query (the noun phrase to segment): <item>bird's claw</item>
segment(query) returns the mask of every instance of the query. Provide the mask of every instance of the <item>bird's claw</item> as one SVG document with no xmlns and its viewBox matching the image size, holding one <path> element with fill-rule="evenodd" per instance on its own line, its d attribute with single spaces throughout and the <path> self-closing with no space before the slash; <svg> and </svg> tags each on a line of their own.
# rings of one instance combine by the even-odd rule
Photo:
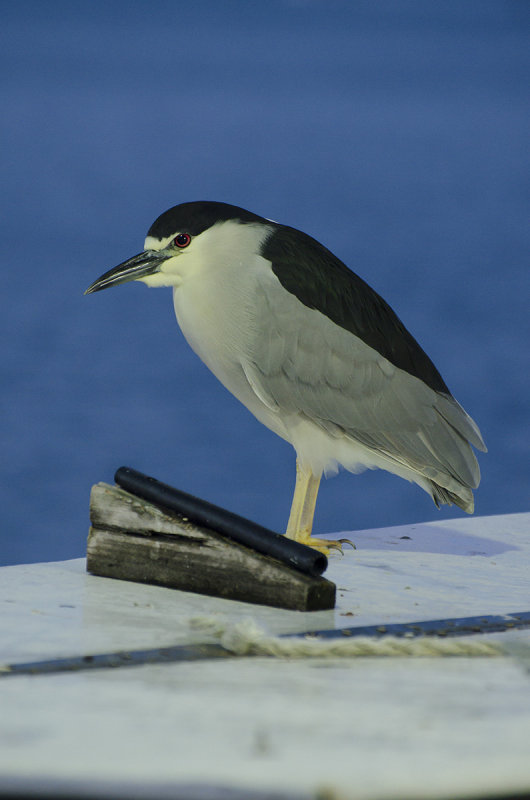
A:
<svg viewBox="0 0 530 800">
<path fill-rule="evenodd" d="M 326 556 L 333 552 L 337 551 L 343 556 L 343 544 L 349 544 L 354 549 L 356 549 L 354 543 L 350 540 L 345 538 L 337 540 L 331 540 L 314 537 L 307 535 L 296 537 L 295 541 L 317 550 Z"/>
<path fill-rule="evenodd" d="M 337 551 L 344 556 L 343 545 L 351 545 L 352 549 L 356 549 L 355 544 L 350 540 L 346 538 L 342 538 L 338 540 L 324 540 L 326 543 L 326 547 L 321 550 L 322 553 L 327 548 L 327 553 L 324 554 L 328 555 L 332 551 Z"/>
<path fill-rule="evenodd" d="M 347 544 L 351 546 L 353 548 L 351 549 L 356 549 L 356 545 L 350 539 L 346 538 L 342 538 L 338 540 L 341 544 Z"/>
</svg>

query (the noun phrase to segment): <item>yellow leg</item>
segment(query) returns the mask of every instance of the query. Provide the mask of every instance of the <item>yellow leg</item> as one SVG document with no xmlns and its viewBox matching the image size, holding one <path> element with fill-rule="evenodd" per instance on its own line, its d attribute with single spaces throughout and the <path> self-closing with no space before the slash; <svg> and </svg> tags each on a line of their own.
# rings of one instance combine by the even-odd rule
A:
<svg viewBox="0 0 530 800">
<path fill-rule="evenodd" d="M 317 538 L 311 536 L 316 503 L 321 475 L 314 475 L 310 468 L 302 464 L 297 458 L 296 465 L 296 484 L 286 533 L 285 535 L 289 538 L 314 548 L 327 555 L 331 549 L 342 551 L 342 542 Z"/>
<path fill-rule="evenodd" d="M 286 535 L 289 538 L 300 541 L 300 535 L 303 529 L 306 536 L 310 536 L 312 528 L 314 513 L 320 480 L 320 476 L 315 476 L 310 469 L 303 466 L 297 458 L 296 465 L 296 484 L 287 528 Z"/>
</svg>

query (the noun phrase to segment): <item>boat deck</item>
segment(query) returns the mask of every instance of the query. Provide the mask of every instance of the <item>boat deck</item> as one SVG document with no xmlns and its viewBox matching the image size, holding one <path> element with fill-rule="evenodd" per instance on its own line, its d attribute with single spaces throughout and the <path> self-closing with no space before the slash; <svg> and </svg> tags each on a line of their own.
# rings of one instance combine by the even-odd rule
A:
<svg viewBox="0 0 530 800">
<path fill-rule="evenodd" d="M 326 575 L 338 585 L 335 610 L 301 613 L 202 596 L 159 587 L 88 576 L 84 559 L 0 568 L 0 796 L 171 798 L 193 800 L 337 798 L 341 800 L 499 796 L 530 789 L 530 628 L 467 636 L 465 642 L 492 642 L 501 655 L 457 657 L 370 657 L 326 655 L 310 658 L 221 655 L 202 645 L 219 645 L 218 633 L 248 620 L 271 636 L 285 634 L 476 616 L 529 612 L 530 513 L 454 520 L 350 533 L 358 548 L 332 557 Z M 178 659 L 138 664 L 137 651 L 155 651 L 180 646 Z M 97 657 L 119 654 L 121 666 L 95 669 Z M 32 674 L 16 674 L 17 666 L 30 664 Z"/>
</svg>

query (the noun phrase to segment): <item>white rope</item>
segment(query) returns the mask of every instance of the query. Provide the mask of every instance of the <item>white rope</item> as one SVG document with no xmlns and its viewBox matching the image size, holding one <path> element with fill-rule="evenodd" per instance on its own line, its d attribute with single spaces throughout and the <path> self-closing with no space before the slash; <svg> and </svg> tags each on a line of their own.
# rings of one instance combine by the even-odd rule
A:
<svg viewBox="0 0 530 800">
<path fill-rule="evenodd" d="M 191 626 L 217 638 L 225 649 L 237 655 L 270 656 L 280 658 L 323 658 L 346 657 L 425 657 L 442 656 L 489 657 L 502 655 L 503 651 L 497 644 L 483 640 L 458 637 L 444 639 L 430 636 L 418 637 L 398 637 L 392 636 L 376 637 L 362 636 L 340 639 L 320 639 L 310 636 L 303 638 L 285 638 L 269 635 L 251 619 L 246 619 L 236 623 L 227 623 L 222 617 L 197 617 L 190 620 Z"/>
</svg>

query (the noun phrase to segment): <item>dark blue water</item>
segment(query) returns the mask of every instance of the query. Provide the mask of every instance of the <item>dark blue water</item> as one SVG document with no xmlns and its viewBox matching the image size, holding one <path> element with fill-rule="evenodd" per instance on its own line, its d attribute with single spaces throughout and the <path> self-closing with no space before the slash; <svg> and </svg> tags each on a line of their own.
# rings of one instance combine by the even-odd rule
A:
<svg viewBox="0 0 530 800">
<path fill-rule="evenodd" d="M 170 290 L 149 290 L 137 283 L 85 298 L 82 291 L 102 272 L 141 249 L 145 232 L 157 215 L 171 205 L 194 199 L 222 199 L 307 231 L 331 248 L 389 301 L 434 360 L 456 397 L 478 421 L 491 451 L 481 459 L 483 481 L 476 497 L 477 514 L 528 511 L 529 280 L 528 109 L 525 99 L 529 70 L 529 4 L 522 2 L 340 2 L 188 2 L 35 3 L 3 2 L 0 32 L 2 201 L 2 452 L 0 564 L 67 558 L 84 554 L 90 487 L 125 463 L 280 530 L 286 523 L 293 486 L 294 454 L 229 395 L 189 350 L 174 321 Z M 422 490 L 386 473 L 368 472 L 356 477 L 345 473 L 322 485 L 316 520 L 317 531 L 375 527 L 460 515 L 454 508 L 438 512 Z"/>
</svg>

